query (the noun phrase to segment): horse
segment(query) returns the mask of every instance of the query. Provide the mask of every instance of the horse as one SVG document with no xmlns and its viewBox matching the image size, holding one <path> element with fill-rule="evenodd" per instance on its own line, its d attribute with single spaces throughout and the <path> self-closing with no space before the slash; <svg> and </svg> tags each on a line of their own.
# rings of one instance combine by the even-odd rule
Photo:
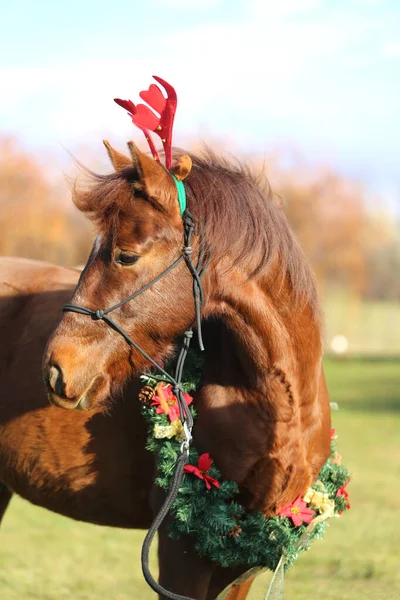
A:
<svg viewBox="0 0 400 600">
<path fill-rule="evenodd" d="M 200 157 L 177 152 L 172 174 L 185 182 L 188 209 L 196 229 L 190 250 L 194 262 L 205 252 L 209 265 L 203 276 L 204 302 L 202 321 L 206 349 L 202 385 L 193 398 L 198 415 L 193 434 L 197 449 L 211 454 L 223 478 L 237 481 L 245 507 L 272 516 L 306 490 L 315 481 L 330 452 L 330 407 L 322 366 L 321 317 L 313 274 L 289 227 L 281 207 L 244 166 L 226 162 L 211 152 Z M 176 342 L 194 322 L 193 279 L 185 261 L 177 261 L 182 251 L 184 231 L 175 182 L 170 172 L 130 142 L 131 159 L 107 146 L 115 171 L 106 176 L 93 175 L 92 185 L 75 193 L 75 205 L 95 223 L 98 234 L 69 306 L 82 307 L 83 313 L 65 311 L 49 340 L 43 362 L 43 371 L 50 402 L 62 408 L 91 410 L 109 404 L 109 398 L 118 395 L 130 376 L 137 377 L 150 366 L 147 357 L 160 366 L 176 354 Z M 171 540 L 164 525 L 159 532 L 160 582 L 165 589 L 201 600 L 214 598 L 233 578 L 233 571 L 210 564 L 195 553 L 191 539 Z M 156 513 L 164 497 L 156 486 L 149 497 L 152 508 Z M 103 318 L 105 309 L 118 305 L 113 328 Z M 135 442 L 135 450 L 141 457 L 145 450 Z M 137 297 L 131 302 L 123 301 L 134 293 Z M 125 343 L 127 334 L 135 345 Z"/>
<path fill-rule="evenodd" d="M 0 479 L 4 484 L 1 500 L 3 512 L 13 491 L 32 502 L 75 519 L 122 527 L 147 528 L 164 497 L 154 482 L 154 458 L 145 450 L 146 428 L 140 413 L 138 375 L 149 366 L 144 357 L 104 323 L 70 311 L 61 316 L 60 309 L 72 297 L 73 303 L 101 310 L 140 289 L 172 263 L 182 248 L 182 220 L 177 208 L 176 187 L 169 172 L 131 145 L 131 160 L 107 146 L 116 172 L 106 176 L 93 175 L 92 187 L 76 192 L 75 204 L 95 222 L 98 232 L 84 272 L 24 260 L 2 259 L 3 300 L 0 316 L 7 343 L 2 343 L 3 389 L 11 400 L 0 405 Z M 209 248 L 210 262 L 203 278 L 205 299 L 202 325 L 206 350 L 202 385 L 193 398 L 198 416 L 193 433 L 197 448 L 211 453 L 223 477 L 239 483 L 243 505 L 272 517 L 314 482 L 329 453 L 330 427 L 329 401 L 322 369 L 321 321 L 313 274 L 287 223 L 282 209 L 245 167 L 228 163 L 209 152 L 202 157 L 191 156 L 193 167 L 186 177 L 187 203 L 196 227 L 191 250 L 195 259 L 203 246 Z M 191 276 L 183 263 L 132 302 L 121 306 L 115 319 L 154 360 L 161 364 L 175 355 L 176 341 L 192 323 L 194 311 Z M 159 533 L 160 582 L 165 588 L 202 600 L 212 600 L 247 567 L 226 570 L 198 556 L 189 538 L 171 540 L 164 524 Z M 245 599 L 252 581 L 233 588 L 229 599 Z M 43 389 L 39 360 L 49 337 L 43 360 L 43 370 L 50 406 Z M 177 151 L 175 173 L 185 171 L 182 153 Z M 62 412 L 57 407 L 82 409 Z"/>
</svg>

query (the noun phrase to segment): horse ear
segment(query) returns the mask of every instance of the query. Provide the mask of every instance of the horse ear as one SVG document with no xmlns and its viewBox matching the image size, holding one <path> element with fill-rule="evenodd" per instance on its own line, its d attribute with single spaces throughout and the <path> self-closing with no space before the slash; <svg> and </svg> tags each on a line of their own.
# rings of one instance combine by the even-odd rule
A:
<svg viewBox="0 0 400 600">
<path fill-rule="evenodd" d="M 176 186 L 170 173 L 161 165 L 147 154 L 141 152 L 133 141 L 129 141 L 128 145 L 132 158 L 133 165 L 137 173 L 137 183 L 151 199 L 161 206 L 162 210 L 168 213 L 173 219 L 178 218 L 181 222 Z"/>
<path fill-rule="evenodd" d="M 181 155 L 172 169 L 172 171 L 178 181 L 184 180 L 190 173 L 192 166 L 192 159 L 187 155 Z"/>
<path fill-rule="evenodd" d="M 128 166 L 132 166 L 132 161 L 126 156 L 120 153 L 111 146 L 107 140 L 103 140 L 103 143 L 106 148 L 108 154 L 112 164 L 115 170 L 118 171 Z"/>
</svg>

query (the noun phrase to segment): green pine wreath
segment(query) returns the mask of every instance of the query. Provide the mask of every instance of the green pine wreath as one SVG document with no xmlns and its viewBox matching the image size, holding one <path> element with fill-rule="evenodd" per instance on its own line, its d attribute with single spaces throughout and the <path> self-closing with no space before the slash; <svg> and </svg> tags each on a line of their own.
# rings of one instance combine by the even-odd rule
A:
<svg viewBox="0 0 400 600">
<path fill-rule="evenodd" d="M 350 508 L 346 487 L 350 476 L 348 470 L 340 464 L 340 457 L 337 452 L 334 431 L 332 429 L 331 453 L 313 486 L 304 495 L 282 509 L 279 516 L 267 518 L 260 512 L 247 510 L 235 500 L 239 490 L 235 481 L 222 481 L 220 471 L 206 454 L 200 455 L 194 447 L 190 446 L 189 461 L 179 492 L 171 510 L 172 518 L 169 535 L 175 539 L 187 534 L 193 538 L 195 548 L 200 555 L 223 567 L 242 565 L 266 567 L 274 571 L 283 555 L 286 570 L 302 551 L 309 549 L 311 540 L 324 536 L 328 518 L 338 516 Z M 157 473 L 156 483 L 167 491 L 180 453 L 182 438 L 182 428 L 171 386 L 152 377 L 142 376 L 146 384 L 140 397 L 143 402 L 142 412 L 148 424 L 147 449 L 155 453 L 157 457 Z M 199 387 L 201 380 L 201 359 L 197 353 L 191 353 L 189 364 L 185 371 L 182 387 L 186 393 L 192 392 Z M 191 405 L 192 415 L 196 418 L 196 413 Z M 192 397 L 187 396 L 186 400 L 190 402 Z"/>
</svg>

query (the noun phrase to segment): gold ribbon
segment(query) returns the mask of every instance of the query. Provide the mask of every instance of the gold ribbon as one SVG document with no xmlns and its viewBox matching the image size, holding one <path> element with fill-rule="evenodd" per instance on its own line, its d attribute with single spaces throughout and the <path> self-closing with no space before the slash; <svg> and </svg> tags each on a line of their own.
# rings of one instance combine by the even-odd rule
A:
<svg viewBox="0 0 400 600">
<path fill-rule="evenodd" d="M 241 575 L 225 588 L 218 596 L 216 600 L 226 600 L 229 596 L 232 589 L 236 586 L 247 583 L 251 579 L 253 579 L 262 573 L 263 573 L 269 569 L 266 567 L 253 567 Z"/>
<path fill-rule="evenodd" d="M 169 406 L 164 394 L 163 389 L 165 387 L 166 387 L 164 382 L 159 382 L 161 383 L 158 383 L 155 389 L 155 394 L 158 398 L 161 406 L 166 416 L 169 414 Z"/>
<path fill-rule="evenodd" d="M 285 557 L 282 555 L 271 579 L 267 593 L 264 600 L 282 600 Z M 263 573 L 270 570 L 266 567 L 253 567 L 241 575 L 225 588 L 218 596 L 216 600 L 227 600 L 233 587 L 247 583 L 250 579 L 254 579 Z"/>
<path fill-rule="evenodd" d="M 284 566 L 286 561 L 284 555 L 282 554 L 269 585 L 266 596 L 265 595 L 265 600 L 282 600 L 283 591 L 284 575 Z"/>
</svg>

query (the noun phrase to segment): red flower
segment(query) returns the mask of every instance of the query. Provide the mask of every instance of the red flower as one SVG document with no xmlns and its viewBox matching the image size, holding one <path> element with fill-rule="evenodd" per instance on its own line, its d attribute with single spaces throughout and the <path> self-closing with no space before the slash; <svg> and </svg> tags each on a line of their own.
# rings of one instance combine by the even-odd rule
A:
<svg viewBox="0 0 400 600">
<path fill-rule="evenodd" d="M 166 414 L 172 423 L 179 419 L 179 409 L 176 396 L 172 393 L 172 385 L 159 384 L 156 389 L 156 393 L 150 406 L 157 406 L 156 410 L 156 414 Z M 183 394 L 183 398 L 188 406 L 192 403 L 193 399 L 189 394 Z"/>
<path fill-rule="evenodd" d="M 191 473 L 195 475 L 204 481 L 208 490 L 211 489 L 211 484 L 218 488 L 220 487 L 220 483 L 215 479 L 206 474 L 210 469 L 212 462 L 213 462 L 208 453 L 203 453 L 198 460 L 198 466 L 192 465 L 185 465 L 184 470 L 185 473 Z"/>
<path fill-rule="evenodd" d="M 344 485 L 337 490 L 336 497 L 344 496 L 342 497 L 344 497 L 346 509 L 350 509 L 351 507 L 349 502 L 348 501 L 349 495 L 346 489 L 344 489 L 348 486 L 349 480 L 347 480 Z M 339 511 L 339 514 L 342 514 L 343 511 Z"/>
<path fill-rule="evenodd" d="M 283 506 L 278 515 L 283 516 L 290 518 L 295 526 L 300 526 L 303 522 L 309 524 L 312 520 L 315 515 L 315 511 L 308 508 L 306 503 L 302 499 L 300 495 L 293 503 Z"/>
<path fill-rule="evenodd" d="M 333 440 L 336 438 L 336 432 L 335 428 L 331 428 L 330 431 L 330 439 Z"/>
</svg>

